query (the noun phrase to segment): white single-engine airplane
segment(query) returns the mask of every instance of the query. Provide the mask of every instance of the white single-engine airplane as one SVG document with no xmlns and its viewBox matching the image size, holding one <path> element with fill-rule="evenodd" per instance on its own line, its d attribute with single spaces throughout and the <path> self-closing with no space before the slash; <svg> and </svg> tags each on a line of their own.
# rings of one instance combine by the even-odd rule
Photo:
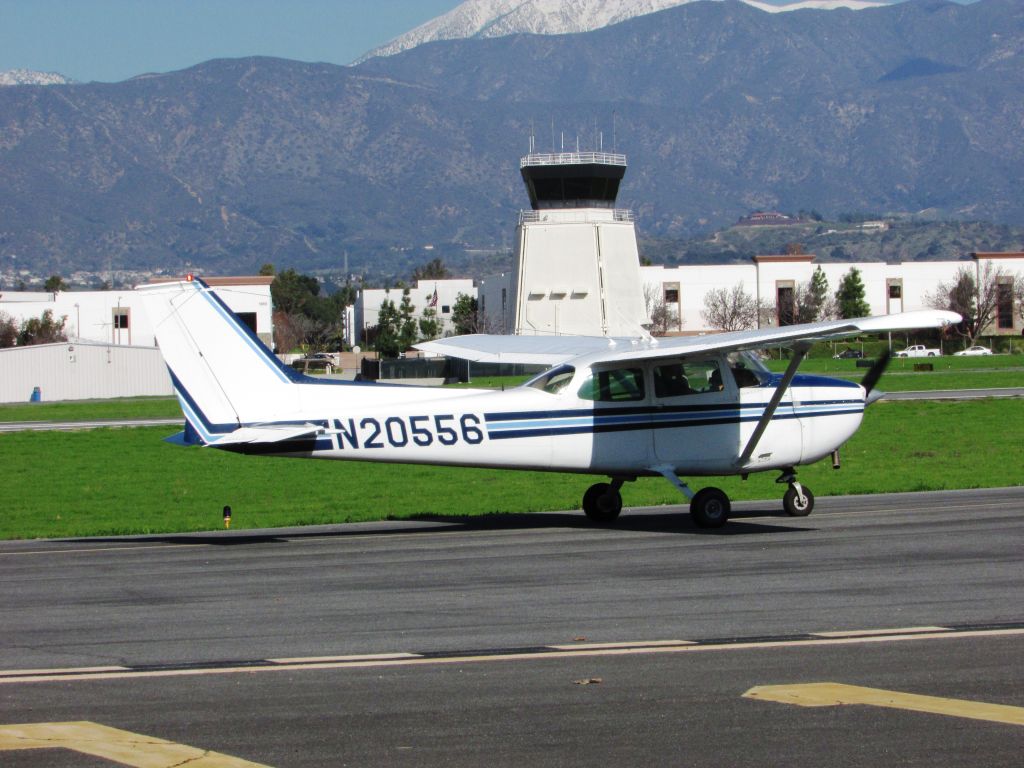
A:
<svg viewBox="0 0 1024 768">
<path fill-rule="evenodd" d="M 795 468 L 835 453 L 858 429 L 866 405 L 881 396 L 873 390 L 889 358 L 879 360 L 861 383 L 796 373 L 812 342 L 872 333 L 941 327 L 961 322 L 955 313 L 935 310 L 710 335 L 656 340 L 583 337 L 464 336 L 419 345 L 465 358 L 552 364 L 551 368 L 518 387 L 501 391 L 344 382 L 303 376 L 280 362 L 201 279 L 191 280 L 140 288 L 186 419 L 186 429 L 176 440 L 239 452 L 313 458 L 539 470 L 609 476 L 588 489 L 581 502 L 587 517 L 602 523 L 616 519 L 622 507 L 620 486 L 641 476 L 663 476 L 689 498 L 692 518 L 701 528 L 724 525 L 731 507 L 726 493 L 710 486 L 694 493 L 679 476 L 743 475 L 776 469 L 788 487 L 782 503 L 789 515 L 804 516 L 813 509 L 813 494 L 797 481 Z M 770 373 L 752 351 L 770 345 L 790 346 L 793 354 L 785 374 Z"/>
</svg>

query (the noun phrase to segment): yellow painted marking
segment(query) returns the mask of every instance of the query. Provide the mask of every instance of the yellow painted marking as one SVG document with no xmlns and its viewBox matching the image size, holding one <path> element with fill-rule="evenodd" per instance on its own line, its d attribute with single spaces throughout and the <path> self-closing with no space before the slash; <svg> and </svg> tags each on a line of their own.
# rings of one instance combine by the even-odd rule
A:
<svg viewBox="0 0 1024 768">
<path fill-rule="evenodd" d="M 937 626 L 923 626 L 919 627 L 912 627 L 887 629 L 855 630 L 824 632 L 820 632 L 810 633 L 814 636 L 829 638 L 840 638 L 860 636 L 878 636 L 900 634 L 925 633 L 938 632 L 949 632 L 949 628 Z"/>
<path fill-rule="evenodd" d="M 758 686 L 746 691 L 744 697 L 807 707 L 817 707 L 847 705 L 863 705 L 899 709 L 1024 726 L 1024 707 L 1012 706 L 921 695 L 827 682 L 805 684 L 764 686 Z"/>
<path fill-rule="evenodd" d="M 671 645 L 644 645 L 628 644 L 624 647 L 581 648 L 571 645 L 569 650 L 552 649 L 538 652 L 440 656 L 425 657 L 415 654 L 385 654 L 386 658 L 365 657 L 349 661 L 317 661 L 302 660 L 292 663 L 282 663 L 269 660 L 266 666 L 250 665 L 202 668 L 196 667 L 181 669 L 110 671 L 90 674 L 77 672 L 0 677 L 0 684 L 20 684 L 59 681 L 74 681 L 219 675 L 243 673 L 250 674 L 266 672 L 432 665 L 442 664 L 502 662 L 506 661 L 527 662 L 545 659 L 674 653 L 688 653 L 817 647 L 944 639 L 1015 636 L 1024 635 L 1024 627 L 1007 629 L 958 631 L 803 640 L 783 640 L 704 644 L 694 644 L 691 640 Z"/>
<path fill-rule="evenodd" d="M 223 754 L 196 748 L 85 721 L 58 723 L 40 723 L 0 726 L 0 751 L 61 748 L 111 761 L 136 768 L 167 768 L 187 764 L 192 768 L 269 768 L 260 764 Z"/>
<path fill-rule="evenodd" d="M 578 643 L 559 645 L 550 645 L 545 647 L 556 650 L 569 651 L 581 649 L 605 649 L 658 647 L 691 645 L 696 644 L 695 641 L 677 640 L 664 640 L 660 641 L 619 642 L 609 643 Z"/>
<path fill-rule="evenodd" d="M 266 659 L 268 662 L 279 664 L 299 664 L 364 661 L 373 660 L 386 660 L 416 658 L 421 658 L 421 654 L 405 653 L 390 653 L 384 654 L 341 655 L 337 656 L 307 657 L 281 658 Z"/>
</svg>

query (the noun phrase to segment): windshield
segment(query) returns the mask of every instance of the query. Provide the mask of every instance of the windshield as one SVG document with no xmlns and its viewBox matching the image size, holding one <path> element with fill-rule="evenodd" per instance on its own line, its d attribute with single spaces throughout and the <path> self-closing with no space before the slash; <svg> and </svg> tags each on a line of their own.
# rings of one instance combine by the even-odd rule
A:
<svg viewBox="0 0 1024 768">
<path fill-rule="evenodd" d="M 563 390 L 571 381 L 575 373 L 575 367 L 567 365 L 561 365 L 550 369 L 527 381 L 523 386 L 537 389 L 552 394 L 556 394 Z"/>
<path fill-rule="evenodd" d="M 771 373 L 762 362 L 758 354 L 753 351 L 731 352 L 727 358 L 738 387 L 758 386 L 769 383 L 771 379 Z"/>
</svg>

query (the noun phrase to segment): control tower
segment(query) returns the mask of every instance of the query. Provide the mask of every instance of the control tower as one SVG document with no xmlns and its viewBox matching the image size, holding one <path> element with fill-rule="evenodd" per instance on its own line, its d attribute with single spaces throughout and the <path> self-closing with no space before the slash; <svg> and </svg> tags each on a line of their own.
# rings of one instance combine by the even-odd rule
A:
<svg viewBox="0 0 1024 768">
<path fill-rule="evenodd" d="M 642 292 L 637 244 L 632 213 L 615 207 L 618 190 L 626 169 L 625 155 L 600 152 L 565 152 L 550 154 L 529 154 L 521 159 L 521 174 L 527 188 L 532 210 L 521 212 L 517 229 L 517 247 L 511 294 L 514 322 L 507 331 L 517 334 L 572 334 L 596 336 L 634 336 L 642 334 L 641 324 L 648 322 Z"/>
</svg>

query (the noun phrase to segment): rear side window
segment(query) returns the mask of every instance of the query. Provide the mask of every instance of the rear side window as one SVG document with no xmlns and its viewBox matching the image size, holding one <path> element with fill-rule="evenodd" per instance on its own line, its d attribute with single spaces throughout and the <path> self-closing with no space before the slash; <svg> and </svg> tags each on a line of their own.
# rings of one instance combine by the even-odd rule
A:
<svg viewBox="0 0 1024 768">
<path fill-rule="evenodd" d="M 618 369 L 594 371 L 585 381 L 577 394 L 581 399 L 604 402 L 617 402 L 643 400 L 645 396 L 643 372 L 641 368 L 624 368 Z"/>
<path fill-rule="evenodd" d="M 721 391 L 723 386 L 718 360 L 687 360 L 656 366 L 653 372 L 655 388 L 655 396 L 659 398 L 667 398 Z"/>
</svg>

